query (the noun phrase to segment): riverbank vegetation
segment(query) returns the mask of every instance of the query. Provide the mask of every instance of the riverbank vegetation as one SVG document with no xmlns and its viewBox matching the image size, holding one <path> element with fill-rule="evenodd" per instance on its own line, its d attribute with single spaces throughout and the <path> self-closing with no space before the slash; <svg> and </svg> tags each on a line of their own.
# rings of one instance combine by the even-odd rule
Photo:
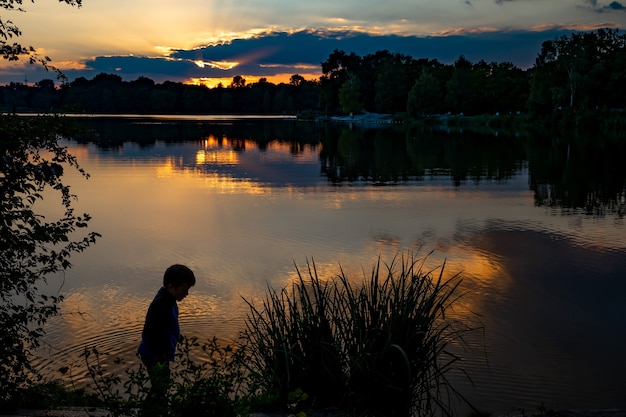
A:
<svg viewBox="0 0 626 417">
<path fill-rule="evenodd" d="M 338 407 L 357 415 L 399 416 L 452 414 L 450 399 L 456 392 L 446 377 L 459 358 L 450 353 L 450 343 L 461 343 L 469 327 L 448 317 L 450 308 L 460 296 L 458 289 L 459 276 L 444 279 L 444 268 L 427 272 L 422 269 L 424 260 L 409 256 L 395 259 L 388 265 L 375 264 L 370 276 L 361 281 L 340 272 L 335 280 L 325 281 L 319 278 L 314 264 L 309 264 L 305 275 L 298 271 L 298 279 L 291 288 L 279 291 L 271 290 L 259 306 L 251 304 L 243 334 L 246 348 L 250 353 L 248 362 L 250 371 L 261 378 L 263 391 L 276 397 L 283 404 L 288 401 L 290 393 L 300 390 L 308 395 L 306 403 L 320 407 Z"/>
</svg>

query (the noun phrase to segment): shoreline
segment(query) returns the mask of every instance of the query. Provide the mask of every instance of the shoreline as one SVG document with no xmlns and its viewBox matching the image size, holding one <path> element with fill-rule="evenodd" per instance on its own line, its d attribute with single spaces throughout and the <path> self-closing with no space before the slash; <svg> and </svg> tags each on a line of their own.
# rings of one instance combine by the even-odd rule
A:
<svg viewBox="0 0 626 417">
<path fill-rule="evenodd" d="M 0 417 L 108 417 L 111 415 L 106 409 L 93 407 L 65 407 L 63 408 L 50 410 L 30 409 L 19 409 L 11 414 L 0 414 Z M 522 412 L 511 414 L 502 414 L 494 417 L 531 417 L 535 416 L 556 417 L 626 417 L 626 409 L 618 408 L 607 408 L 605 409 L 581 410 L 553 410 L 549 409 L 526 413 Z M 335 411 L 314 410 L 314 411 L 305 412 L 307 417 L 343 417 L 342 413 Z M 248 417 L 288 417 L 294 414 L 286 411 L 281 412 L 251 412 Z"/>
</svg>

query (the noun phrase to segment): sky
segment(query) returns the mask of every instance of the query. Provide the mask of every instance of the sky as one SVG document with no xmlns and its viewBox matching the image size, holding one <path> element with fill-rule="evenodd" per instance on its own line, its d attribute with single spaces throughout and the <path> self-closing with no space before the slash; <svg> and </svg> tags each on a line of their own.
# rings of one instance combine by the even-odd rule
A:
<svg viewBox="0 0 626 417">
<path fill-rule="evenodd" d="M 53 65 L 62 70 L 71 82 L 78 77 L 90 79 L 100 73 L 117 74 L 129 82 L 143 75 L 158 83 L 169 81 L 215 85 L 220 82 L 227 86 L 235 75 L 243 76 L 249 84 L 264 76 L 270 82 L 288 82 L 290 75 L 298 74 L 307 79 L 319 79 L 322 64 L 335 49 L 363 56 L 381 50 L 452 64 L 461 54 L 471 61 L 510 62 L 521 68 L 531 68 L 543 42 L 578 31 L 606 28 L 626 29 L 626 0 L 319 0 L 313 1 L 259 0 L 83 0 L 83 7 L 72 7 L 56 0 L 37 0 L 33 3 L 24 0 L 23 12 L 0 10 L 0 19 L 10 20 L 22 30 L 21 44 L 35 47 L 39 55 L 51 57 Z M 0 59 L 0 85 L 13 81 L 31 83 L 46 79 L 55 79 L 56 75 L 24 61 L 11 62 Z"/>
</svg>

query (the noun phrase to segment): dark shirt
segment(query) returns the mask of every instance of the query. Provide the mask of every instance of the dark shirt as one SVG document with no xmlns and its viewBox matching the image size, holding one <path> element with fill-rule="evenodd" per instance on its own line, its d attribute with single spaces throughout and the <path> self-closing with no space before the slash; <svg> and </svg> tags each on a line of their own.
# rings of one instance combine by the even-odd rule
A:
<svg viewBox="0 0 626 417">
<path fill-rule="evenodd" d="M 162 287 L 158 292 L 149 307 L 146 317 L 142 335 L 142 339 L 138 349 L 140 356 L 145 359 L 151 359 L 163 357 L 169 361 L 173 361 L 175 356 L 176 346 L 180 338 L 180 331 L 178 319 L 178 307 L 175 298 L 168 292 L 166 288 Z"/>
</svg>

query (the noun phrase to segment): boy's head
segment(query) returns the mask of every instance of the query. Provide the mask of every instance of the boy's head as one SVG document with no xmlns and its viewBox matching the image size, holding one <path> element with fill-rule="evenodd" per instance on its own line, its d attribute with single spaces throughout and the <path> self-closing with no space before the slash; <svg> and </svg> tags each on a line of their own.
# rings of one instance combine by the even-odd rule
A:
<svg viewBox="0 0 626 417">
<path fill-rule="evenodd" d="M 163 286 L 174 295 L 177 299 L 179 301 L 186 296 L 189 288 L 195 285 L 196 281 L 194 273 L 187 266 L 176 264 L 171 266 L 165 271 L 163 281 Z"/>
</svg>

